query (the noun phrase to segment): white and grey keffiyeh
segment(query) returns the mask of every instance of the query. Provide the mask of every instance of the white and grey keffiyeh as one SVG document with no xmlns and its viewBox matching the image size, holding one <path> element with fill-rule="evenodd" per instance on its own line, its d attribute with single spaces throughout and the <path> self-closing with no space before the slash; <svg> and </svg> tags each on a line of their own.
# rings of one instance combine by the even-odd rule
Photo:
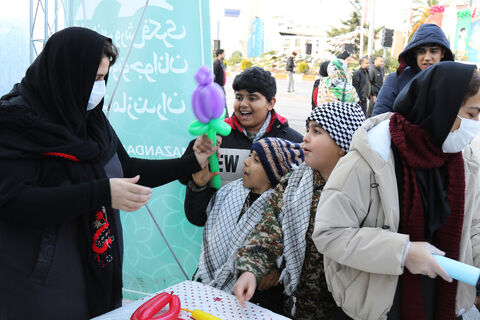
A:
<svg viewBox="0 0 480 320">
<path fill-rule="evenodd" d="M 271 110 L 268 114 L 266 119 L 264 123 L 260 129 L 255 135 L 252 139 L 252 143 L 255 143 L 263 137 L 267 131 L 268 127 L 269 127 L 272 115 L 271 112 L 272 114 Z M 243 133 L 248 136 L 246 129 L 242 127 Z"/>
<path fill-rule="evenodd" d="M 238 250 L 244 246 L 246 239 L 260 221 L 265 211 L 268 198 L 272 191 L 272 188 L 266 191 L 254 202 L 237 223 L 238 218 L 250 190 L 244 187 L 242 179 L 238 179 L 221 188 L 211 200 L 207 208 L 207 221 L 205 225 L 204 232 L 201 255 L 198 267 L 197 278 L 200 278 L 202 282 L 211 286 L 225 291 L 231 293 L 237 276 L 236 263 L 236 255 Z"/>
<path fill-rule="evenodd" d="M 314 174 L 313 169 L 303 162 L 292 174 L 289 178 L 283 197 L 284 206 L 278 218 L 279 221 L 282 226 L 284 249 L 282 258 L 285 265 L 279 279 L 284 285 L 286 295 L 293 296 L 299 281 L 304 261 L 306 246 L 306 235 L 310 221 L 310 211 L 313 199 L 314 179 Z"/>
</svg>

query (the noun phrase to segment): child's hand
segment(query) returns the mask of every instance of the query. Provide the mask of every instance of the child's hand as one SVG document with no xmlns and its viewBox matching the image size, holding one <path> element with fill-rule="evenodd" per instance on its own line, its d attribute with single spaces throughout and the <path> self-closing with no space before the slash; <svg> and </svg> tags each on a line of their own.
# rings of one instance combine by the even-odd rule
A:
<svg viewBox="0 0 480 320">
<path fill-rule="evenodd" d="M 219 172 L 213 172 L 215 173 L 210 172 L 208 166 L 196 173 L 192 174 L 192 178 L 194 182 L 198 187 L 202 187 L 209 183 L 210 180 L 215 176 L 219 175 Z"/>
<path fill-rule="evenodd" d="M 217 151 L 218 147 L 217 146 L 213 146 L 213 144 L 210 140 L 206 135 L 201 135 L 196 139 L 194 144 L 193 146 L 193 150 L 197 159 L 198 162 L 202 168 L 205 168 L 208 164 L 208 159 L 213 153 Z M 219 140 L 221 144 L 221 138 L 220 141 L 217 137 L 217 145 L 219 145 Z"/>
<path fill-rule="evenodd" d="M 237 280 L 233 288 L 233 292 L 239 301 L 242 307 L 245 307 L 245 301 L 249 301 L 252 297 L 255 291 L 256 285 L 256 278 L 252 272 L 248 272 L 248 271 L 243 273 Z"/>
<path fill-rule="evenodd" d="M 274 270 L 270 273 L 264 277 L 262 279 L 258 287 L 258 290 L 263 291 L 270 289 L 272 286 L 276 286 L 278 284 L 279 276 L 280 278 L 280 273 L 278 269 L 274 267 Z"/>
</svg>

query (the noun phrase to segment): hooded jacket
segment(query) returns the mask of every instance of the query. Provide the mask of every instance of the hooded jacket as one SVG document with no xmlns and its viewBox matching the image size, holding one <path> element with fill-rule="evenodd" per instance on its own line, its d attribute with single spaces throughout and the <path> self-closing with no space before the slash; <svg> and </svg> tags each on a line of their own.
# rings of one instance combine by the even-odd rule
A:
<svg viewBox="0 0 480 320">
<path fill-rule="evenodd" d="M 378 94 L 375 106 L 372 112 L 372 116 L 393 111 L 393 105 L 396 98 L 399 93 L 405 86 L 417 73 L 421 71 L 418 66 L 416 61 L 415 48 L 427 44 L 440 44 L 445 50 L 442 61 L 453 61 L 454 57 L 450 48 L 450 44 L 442 30 L 436 24 L 423 24 L 417 30 L 412 39 L 399 56 L 398 60 L 400 64 L 396 72 L 388 74 Z"/>
</svg>

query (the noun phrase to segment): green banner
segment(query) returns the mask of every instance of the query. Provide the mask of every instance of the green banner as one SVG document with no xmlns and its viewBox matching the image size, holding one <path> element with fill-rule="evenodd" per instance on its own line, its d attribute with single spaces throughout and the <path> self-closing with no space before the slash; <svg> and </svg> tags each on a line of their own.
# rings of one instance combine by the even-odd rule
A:
<svg viewBox="0 0 480 320">
<path fill-rule="evenodd" d="M 152 0 L 144 12 L 145 1 L 133 0 L 84 0 L 76 3 L 75 24 L 88 27 L 111 38 L 121 52 L 116 64 L 111 68 L 107 88 L 106 105 L 110 100 L 115 84 L 119 82 L 109 113 L 105 111 L 130 156 L 151 159 L 167 159 L 181 156 L 192 136 L 188 134 L 187 127 L 194 119 L 191 103 L 191 96 L 195 87 L 194 74 L 202 65 L 211 66 L 212 60 L 210 37 L 208 0 Z M 142 209 L 133 213 L 121 212 L 124 238 L 124 298 L 135 299 L 141 297 L 143 293 L 152 293 L 186 279 L 160 235 L 146 209 Z M 189 277 L 195 272 L 200 252 L 203 230 L 190 224 L 185 217 L 183 207 L 185 187 L 176 181 L 155 189 L 149 205 L 161 228 Z M 122 75 L 120 69 L 127 60 Z M 126 59 L 131 46 L 131 54 Z"/>
</svg>

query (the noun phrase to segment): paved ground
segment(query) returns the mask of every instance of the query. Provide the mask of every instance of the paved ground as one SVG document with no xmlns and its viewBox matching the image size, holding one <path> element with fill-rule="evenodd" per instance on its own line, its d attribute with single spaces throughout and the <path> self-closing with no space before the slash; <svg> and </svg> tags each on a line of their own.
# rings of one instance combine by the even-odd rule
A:
<svg viewBox="0 0 480 320">
<path fill-rule="evenodd" d="M 295 81 L 294 85 L 296 92 L 295 94 L 287 93 L 287 80 L 279 79 L 276 80 L 277 84 L 277 90 L 275 110 L 281 115 L 287 118 L 290 126 L 297 130 L 302 134 L 306 133 L 305 121 L 311 110 L 311 95 L 314 81 L 303 81 L 299 76 Z M 235 74 L 231 74 L 227 77 L 227 81 L 225 86 L 227 95 L 227 102 L 229 113 L 230 115 L 233 110 L 234 94 L 232 87 L 232 82 L 234 78 Z"/>
</svg>

